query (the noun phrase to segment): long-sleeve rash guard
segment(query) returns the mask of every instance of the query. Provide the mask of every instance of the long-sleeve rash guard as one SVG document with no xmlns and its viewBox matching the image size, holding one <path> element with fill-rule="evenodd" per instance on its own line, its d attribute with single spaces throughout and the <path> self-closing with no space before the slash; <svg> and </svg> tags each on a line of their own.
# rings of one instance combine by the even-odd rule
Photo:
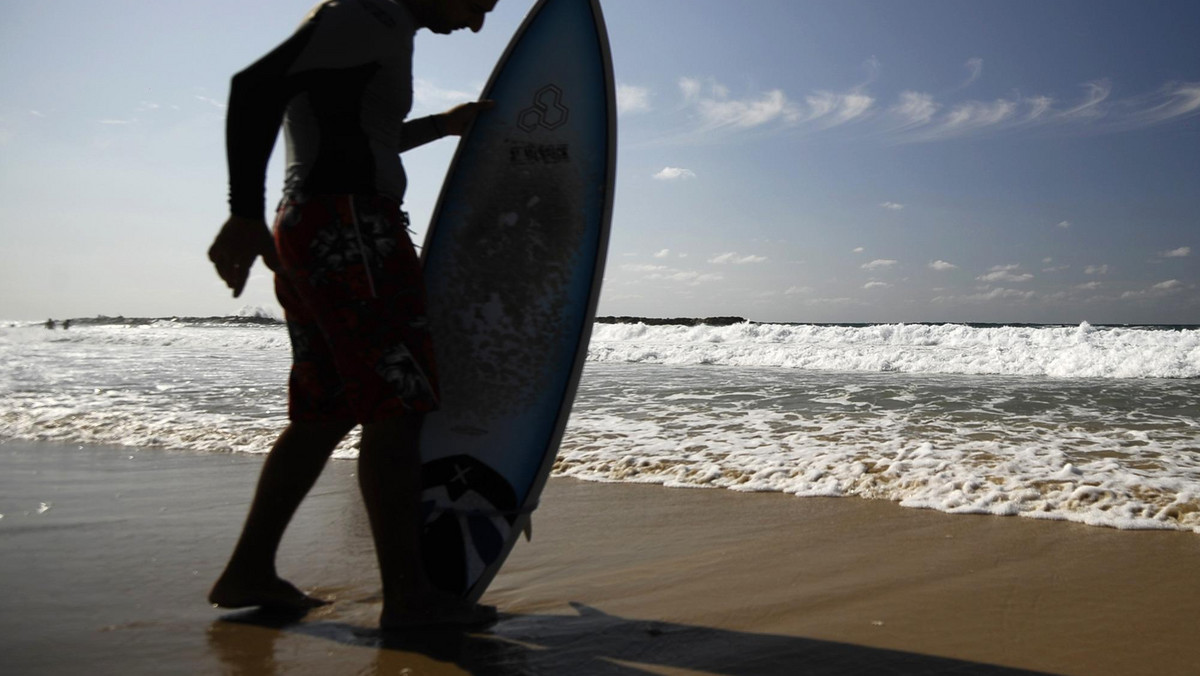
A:
<svg viewBox="0 0 1200 676">
<path fill-rule="evenodd" d="M 413 39 L 417 26 L 408 9 L 398 0 L 327 0 L 316 7 L 291 37 L 261 59 L 232 78 L 226 129 L 230 184 L 230 210 L 235 215 L 261 219 L 265 210 L 264 186 L 267 163 L 282 122 L 287 150 L 287 165 L 284 191 L 288 194 L 381 194 L 402 203 L 407 181 L 399 153 L 443 136 L 437 115 L 404 121 L 412 105 L 412 65 Z"/>
</svg>

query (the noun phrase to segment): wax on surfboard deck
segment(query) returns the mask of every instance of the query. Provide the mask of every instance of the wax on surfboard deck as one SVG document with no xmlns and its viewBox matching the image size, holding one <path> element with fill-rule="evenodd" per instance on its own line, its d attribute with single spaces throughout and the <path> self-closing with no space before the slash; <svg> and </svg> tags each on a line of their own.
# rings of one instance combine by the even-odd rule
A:
<svg viewBox="0 0 1200 676">
<path fill-rule="evenodd" d="M 554 461 L 580 377 L 600 289 L 611 219 L 616 143 L 615 91 L 607 36 L 598 0 L 539 0 L 523 22 L 496 67 L 481 98 L 495 100 L 495 107 L 481 114 L 461 140 L 444 184 L 421 254 L 443 407 L 426 417 L 421 439 L 424 527 L 423 556 L 434 585 L 477 601 L 528 522 Z"/>
</svg>

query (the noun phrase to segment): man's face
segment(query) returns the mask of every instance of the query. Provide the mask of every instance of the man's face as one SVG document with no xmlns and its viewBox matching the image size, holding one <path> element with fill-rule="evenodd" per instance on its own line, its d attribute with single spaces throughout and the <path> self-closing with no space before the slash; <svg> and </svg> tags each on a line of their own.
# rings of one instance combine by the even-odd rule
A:
<svg viewBox="0 0 1200 676">
<path fill-rule="evenodd" d="M 435 33 L 448 34 L 459 29 L 467 28 L 474 32 L 478 32 L 482 27 L 486 16 L 495 6 L 498 0 L 431 0 L 430 5 L 430 12 L 427 20 L 429 24 L 428 28 Z"/>
</svg>

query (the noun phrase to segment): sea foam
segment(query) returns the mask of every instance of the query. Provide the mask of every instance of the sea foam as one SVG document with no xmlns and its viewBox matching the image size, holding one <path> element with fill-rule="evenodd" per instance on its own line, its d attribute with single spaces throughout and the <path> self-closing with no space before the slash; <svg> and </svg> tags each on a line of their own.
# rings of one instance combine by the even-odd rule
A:
<svg viewBox="0 0 1200 676">
<path fill-rule="evenodd" d="M 757 324 L 748 322 L 729 326 L 648 326 L 644 324 L 596 324 L 587 356 L 591 362 L 774 367 L 827 371 L 1042 376 L 1060 378 L 1200 378 L 1200 329 L 1167 329 L 1108 327 L 1098 328 L 1085 323 L 1072 327 L 897 324 L 852 326 Z"/>
</svg>

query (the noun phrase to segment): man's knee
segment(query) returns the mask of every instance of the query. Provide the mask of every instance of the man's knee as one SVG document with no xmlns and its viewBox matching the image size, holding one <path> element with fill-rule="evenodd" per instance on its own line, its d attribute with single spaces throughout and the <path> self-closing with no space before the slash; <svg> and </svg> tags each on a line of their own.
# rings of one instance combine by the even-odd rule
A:
<svg viewBox="0 0 1200 676">
<path fill-rule="evenodd" d="M 393 416 L 362 424 L 362 445 L 359 453 L 395 453 L 415 456 L 424 415 L 407 414 L 399 416 Z"/>
<path fill-rule="evenodd" d="M 331 453 L 336 446 L 350 431 L 356 424 L 352 419 L 343 420 L 297 420 L 291 421 L 283 437 L 286 441 L 288 447 L 318 453 L 322 452 Z"/>
</svg>

